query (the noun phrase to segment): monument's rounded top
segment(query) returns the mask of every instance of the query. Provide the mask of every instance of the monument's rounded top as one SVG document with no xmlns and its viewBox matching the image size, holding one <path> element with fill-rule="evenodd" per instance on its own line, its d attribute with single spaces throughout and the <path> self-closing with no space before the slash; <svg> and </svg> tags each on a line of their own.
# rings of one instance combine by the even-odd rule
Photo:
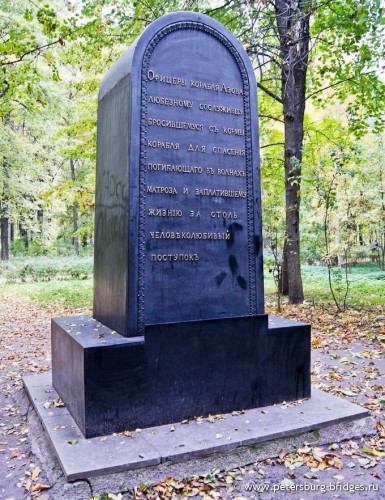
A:
<svg viewBox="0 0 385 500">
<path fill-rule="evenodd" d="M 99 101 L 113 88 L 122 80 L 128 77 L 132 72 L 134 57 L 142 58 L 147 46 L 156 35 L 166 28 L 172 29 L 172 25 L 175 25 L 175 29 L 182 28 L 193 28 L 200 25 L 206 27 L 219 33 L 229 41 L 237 51 L 245 62 L 248 69 L 252 71 L 248 56 L 242 45 L 236 38 L 224 25 L 212 18 L 204 14 L 190 11 L 177 11 L 162 16 L 149 24 L 139 37 L 135 41 L 110 68 L 103 79 L 99 93 Z"/>
</svg>

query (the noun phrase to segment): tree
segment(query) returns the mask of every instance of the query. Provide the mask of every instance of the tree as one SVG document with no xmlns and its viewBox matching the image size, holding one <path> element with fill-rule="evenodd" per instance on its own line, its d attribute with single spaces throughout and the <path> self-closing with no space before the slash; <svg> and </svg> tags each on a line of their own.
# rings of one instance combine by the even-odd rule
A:
<svg viewBox="0 0 385 500">
<path fill-rule="evenodd" d="M 24 236 L 32 234 L 40 243 L 34 247 L 39 251 L 49 246 L 49 240 L 55 237 L 54 222 L 63 214 L 63 207 L 52 194 L 56 190 L 60 189 L 63 183 L 63 166 L 66 160 L 71 167 L 73 189 L 72 202 L 74 227 L 73 236 L 75 244 L 79 239 L 78 214 L 82 193 L 93 190 L 93 175 L 84 174 L 84 158 L 95 145 L 95 104 L 98 79 L 92 85 L 76 82 L 77 86 L 84 89 L 80 94 L 82 98 L 91 96 L 92 103 L 84 102 L 85 117 L 81 121 L 83 129 L 79 134 L 79 122 L 64 124 L 78 130 L 73 135 L 86 137 L 91 127 L 90 146 L 85 149 L 76 138 L 71 148 L 81 153 L 74 157 L 68 157 L 68 145 L 64 149 L 60 140 L 54 140 L 60 125 L 59 117 L 66 114 L 66 104 L 65 93 L 68 89 L 68 69 L 78 65 L 74 73 L 83 74 L 79 67 L 95 64 L 95 57 L 90 57 L 91 49 L 86 42 L 90 39 L 101 43 L 103 33 L 98 32 L 100 17 L 94 16 L 90 20 L 78 10 L 73 10 L 70 4 L 58 0 L 45 7 L 22 0 L 14 5 L 0 0 L 0 73 L 3 77 L 0 81 L 0 118 L 2 122 L 3 154 L 0 158 L 0 209 L 2 236 L 2 258 L 9 258 L 8 234 L 10 225 L 21 230 Z M 71 51 L 75 39 L 79 47 L 74 58 Z M 88 205 L 88 231 L 92 215 L 92 205 Z M 42 222 L 48 218 L 53 222 L 49 231 Z M 88 178 L 90 183 L 82 188 L 78 184 Z M 76 178 L 75 169 L 79 164 L 79 183 Z M 92 125 L 83 127 L 88 120 Z M 86 63 L 81 62 L 87 53 Z M 87 170 L 93 168 L 87 163 Z M 74 131 L 65 132 L 69 136 Z M 23 183 L 27 175 L 28 181 Z M 97 50 L 97 57 L 101 59 Z M 43 235 L 43 228 L 47 234 Z M 29 237 L 25 241 L 27 246 Z"/>
<path fill-rule="evenodd" d="M 258 76 L 258 86 L 268 97 L 281 105 L 281 112 L 270 117 L 284 121 L 284 141 L 283 154 L 285 170 L 286 210 L 286 263 L 290 304 L 304 301 L 300 268 L 300 237 L 299 220 L 301 196 L 302 155 L 303 157 L 305 105 L 309 100 L 320 105 L 337 99 L 347 103 L 351 129 L 361 136 L 369 127 L 379 130 L 383 125 L 383 114 L 385 99 L 385 84 L 377 77 L 384 46 L 384 10 L 377 0 L 365 0 L 359 3 L 354 0 L 317 2 L 313 0 L 268 0 L 261 2 L 248 2 L 228 1 L 221 7 L 205 11 L 223 21 L 238 34 L 254 61 Z M 325 89 L 333 89 L 334 93 L 324 93 Z"/>
</svg>

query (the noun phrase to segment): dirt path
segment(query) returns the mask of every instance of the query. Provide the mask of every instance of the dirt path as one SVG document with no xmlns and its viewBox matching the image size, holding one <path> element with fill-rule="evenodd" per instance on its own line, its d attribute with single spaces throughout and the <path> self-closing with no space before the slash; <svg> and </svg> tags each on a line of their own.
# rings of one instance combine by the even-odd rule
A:
<svg viewBox="0 0 385 500">
<path fill-rule="evenodd" d="M 51 365 L 50 344 L 50 322 L 53 315 L 61 314 L 65 311 L 54 311 L 43 308 L 25 298 L 19 297 L 0 301 L 0 459 L 0 499 L 16 499 L 31 498 L 30 492 L 35 497 L 49 485 L 45 474 L 32 452 L 28 434 L 27 415 L 23 414 L 17 402 L 22 391 L 22 376 L 28 374 L 41 373 L 50 370 Z"/>
<path fill-rule="evenodd" d="M 234 471 L 216 471 L 209 477 L 195 477 L 185 481 L 180 478 L 170 478 L 155 486 L 143 486 L 135 491 L 125 492 L 121 498 L 158 498 L 249 499 L 288 498 L 289 494 L 299 499 L 351 498 L 354 489 L 361 498 L 385 499 L 384 481 L 385 477 L 385 392 L 384 385 L 385 363 L 384 357 L 385 317 L 371 312 L 338 314 L 313 307 L 285 308 L 285 316 L 313 323 L 313 382 L 320 388 L 362 405 L 371 410 L 377 421 L 378 434 L 368 439 L 351 441 L 319 448 L 300 443 L 295 453 L 282 450 L 278 456 Z M 49 483 L 49 471 L 44 470 L 32 452 L 28 432 L 27 415 L 23 415 L 17 402 L 20 398 L 23 375 L 50 370 L 50 318 L 55 315 L 72 314 L 77 311 L 49 311 L 24 298 L 18 298 L 0 301 L 0 499 L 15 500 L 34 498 L 55 500 L 58 490 Z M 82 500 L 76 493 L 68 493 L 67 499 Z M 102 491 L 93 491 L 94 495 L 100 495 Z"/>
</svg>

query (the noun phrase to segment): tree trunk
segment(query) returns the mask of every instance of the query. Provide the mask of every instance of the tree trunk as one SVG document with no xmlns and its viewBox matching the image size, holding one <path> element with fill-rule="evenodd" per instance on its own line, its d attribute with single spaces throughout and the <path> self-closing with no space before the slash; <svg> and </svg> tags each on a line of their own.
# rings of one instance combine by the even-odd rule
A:
<svg viewBox="0 0 385 500">
<path fill-rule="evenodd" d="M 285 138 L 285 173 L 287 268 L 289 290 L 289 303 L 293 304 L 302 303 L 304 298 L 301 274 L 300 255 L 300 234 L 299 219 L 301 188 L 301 169 L 304 132 L 304 120 L 306 89 L 306 77 L 309 49 L 309 37 L 310 1 L 305 3 L 301 0 L 275 0 L 276 18 L 280 42 L 281 57 L 282 99 L 283 105 Z"/>
<path fill-rule="evenodd" d="M 78 202 L 74 200 L 72 209 L 73 217 L 73 242 L 75 254 L 78 256 L 79 254 L 79 238 L 77 234 L 76 234 L 78 230 Z M 76 180 L 75 162 L 71 157 L 70 161 L 71 175 L 71 180 L 74 181 Z"/>
<path fill-rule="evenodd" d="M 73 231 L 74 235 L 73 239 L 74 249 L 76 255 L 79 256 L 79 238 L 77 234 L 76 234 L 78 230 L 78 203 L 76 200 L 73 204 Z"/>
<path fill-rule="evenodd" d="M 8 261 L 9 259 L 9 252 L 10 230 L 10 224 L 9 217 L 1 217 L 0 222 L 0 230 L 1 236 L 0 234 L 1 244 L 1 260 L 4 261 Z"/>
<path fill-rule="evenodd" d="M 29 245 L 29 238 L 28 231 L 22 227 L 22 224 L 19 224 L 19 230 L 20 234 L 22 237 L 24 242 L 25 250 L 28 251 Z"/>
<path fill-rule="evenodd" d="M 281 295 L 283 295 L 287 296 L 289 293 L 288 270 L 287 263 L 288 263 L 287 258 L 287 253 L 288 253 L 286 240 L 283 249 L 282 265 L 281 272 L 279 287 Z"/>
</svg>

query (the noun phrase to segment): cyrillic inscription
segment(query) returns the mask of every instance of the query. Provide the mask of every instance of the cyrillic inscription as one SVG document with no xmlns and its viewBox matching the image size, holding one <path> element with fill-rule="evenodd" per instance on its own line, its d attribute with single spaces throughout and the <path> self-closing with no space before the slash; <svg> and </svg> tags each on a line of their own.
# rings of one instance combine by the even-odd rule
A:
<svg viewBox="0 0 385 500">
<path fill-rule="evenodd" d="M 225 127 L 223 127 L 223 133 L 229 135 L 245 136 L 244 135 L 244 130 L 242 129 L 237 129 Z"/>
<path fill-rule="evenodd" d="M 148 208 L 147 216 L 162 217 L 182 217 L 184 211 L 176 209 L 154 208 Z"/>
<path fill-rule="evenodd" d="M 168 142 L 162 141 L 148 140 L 148 144 L 147 145 L 152 148 L 168 149 L 179 150 L 180 144 L 178 143 Z"/>
<path fill-rule="evenodd" d="M 218 84 L 210 82 L 206 82 L 197 80 L 190 80 L 190 87 L 218 92 L 224 92 L 230 94 L 238 95 L 243 96 L 243 91 L 241 88 L 233 87 L 229 86 L 224 83 Z"/>
<path fill-rule="evenodd" d="M 202 167 L 197 166 L 181 165 L 174 165 L 158 163 L 148 163 L 147 169 L 151 171 L 174 172 L 178 173 L 199 174 L 203 171 Z"/>
<path fill-rule="evenodd" d="M 245 171 L 241 170 L 232 169 L 228 169 L 218 168 L 217 170 L 217 174 L 221 176 L 228 176 L 241 177 L 245 177 L 246 175 Z"/>
<path fill-rule="evenodd" d="M 239 141 L 245 137 L 244 124 L 243 89 L 236 85 L 225 82 L 188 78 L 177 75 L 166 75 L 154 66 L 147 73 L 147 78 L 150 83 L 148 99 L 150 113 L 147 117 L 148 151 L 147 160 L 145 164 L 147 180 L 146 190 L 148 194 L 171 195 L 172 205 L 166 208 L 147 207 L 148 224 L 146 232 L 149 239 L 149 257 L 151 262 L 176 263 L 198 262 L 200 256 L 194 252 L 202 240 L 208 245 L 233 241 L 234 230 L 239 230 L 239 213 L 245 214 L 245 208 L 239 209 L 241 200 L 246 199 L 245 171 L 242 158 L 245 154 L 245 144 Z M 178 180 L 179 176 L 175 176 L 174 186 L 161 186 L 163 173 L 169 174 L 168 179 L 173 178 L 173 174 L 188 174 L 190 185 L 181 186 Z M 215 178 L 219 185 L 212 187 L 211 182 L 205 187 L 200 186 L 201 173 L 206 174 L 204 179 Z M 195 96 L 202 96 L 202 91 L 216 92 L 215 100 L 198 100 Z M 230 207 L 219 210 L 213 198 L 226 198 Z M 172 250 L 172 246 L 177 244 L 185 247 L 183 254 Z M 210 144 L 214 135 L 221 136 L 221 145 Z M 235 168 L 231 165 L 232 157 L 237 157 L 239 166 Z M 218 220 L 223 221 L 224 231 L 217 230 Z M 231 185 L 230 178 L 240 178 L 235 187 Z M 197 132 L 208 139 L 195 140 Z M 187 154 L 193 159 L 190 164 L 183 156 Z M 167 95 L 163 89 L 169 86 L 171 95 Z M 177 219 L 179 228 L 175 228 Z"/>
<path fill-rule="evenodd" d="M 187 80 L 179 77 L 173 76 L 161 75 L 157 74 L 152 70 L 150 69 L 147 74 L 147 76 L 148 80 L 172 85 L 185 86 L 187 85 Z"/>
<path fill-rule="evenodd" d="M 178 99 L 172 98 L 168 98 L 157 96 L 150 95 L 149 98 L 149 102 L 152 103 L 161 105 L 172 106 L 177 107 L 192 108 L 193 104 L 191 101 L 187 100 Z"/>
<path fill-rule="evenodd" d="M 178 239 L 197 240 L 229 240 L 231 236 L 228 231 L 224 232 L 195 232 L 175 231 L 150 231 L 150 235 L 152 239 Z"/>
<path fill-rule="evenodd" d="M 220 86 L 219 84 L 209 83 L 210 82 L 195 81 L 191 80 L 190 82 L 190 86 L 193 88 L 197 88 L 201 89 L 210 90 L 218 92 L 220 91 Z"/>
<path fill-rule="evenodd" d="M 205 153 L 206 151 L 206 146 L 204 145 L 197 145 L 189 144 L 188 149 L 186 149 L 190 152 L 196 152 Z"/>
<path fill-rule="evenodd" d="M 233 219 L 237 219 L 238 217 L 237 213 L 235 212 L 216 211 L 212 211 L 211 213 L 211 217 L 214 218 Z"/>
<path fill-rule="evenodd" d="M 245 150 L 243 149 L 236 149 L 221 147 L 216 146 L 212 148 L 212 152 L 216 154 L 230 155 L 233 156 L 245 156 Z"/>
<path fill-rule="evenodd" d="M 148 120 L 148 124 L 151 126 L 165 127 L 170 128 L 186 130 L 203 131 L 203 126 L 202 124 L 186 122 L 177 121 L 164 119 L 161 119 L 149 117 Z"/>
<path fill-rule="evenodd" d="M 190 262 L 194 262 L 199 261 L 199 255 L 197 254 L 151 254 L 151 261 L 154 262 L 170 262 L 177 261 Z"/>
<path fill-rule="evenodd" d="M 200 110 L 217 112 L 222 113 L 238 115 L 238 116 L 243 114 L 243 109 L 241 108 L 237 108 L 228 106 L 212 104 L 208 103 L 201 103 L 200 102 L 199 107 Z"/>
<path fill-rule="evenodd" d="M 174 187 L 160 186 L 155 186 L 147 185 L 147 193 L 164 194 L 168 194 L 177 195 L 177 189 Z"/>
<path fill-rule="evenodd" d="M 246 191 L 230 190 L 218 189 L 200 188 L 196 188 L 195 191 L 195 195 L 198 196 L 210 196 L 219 197 L 240 198 L 246 198 Z"/>
</svg>

